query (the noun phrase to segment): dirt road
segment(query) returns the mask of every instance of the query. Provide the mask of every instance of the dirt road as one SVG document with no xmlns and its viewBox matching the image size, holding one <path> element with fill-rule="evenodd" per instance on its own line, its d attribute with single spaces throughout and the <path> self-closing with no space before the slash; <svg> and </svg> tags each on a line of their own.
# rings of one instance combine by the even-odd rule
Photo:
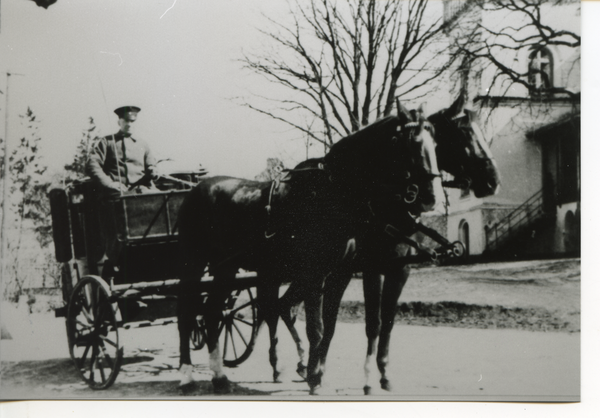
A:
<svg viewBox="0 0 600 418">
<path fill-rule="evenodd" d="M 376 391 L 369 399 L 504 400 L 520 401 L 531 400 L 577 400 L 580 392 L 580 301 L 580 260 L 511 263 L 415 269 L 402 297 L 398 323 L 393 331 L 390 372 L 394 385 L 393 392 Z M 183 393 L 178 387 L 177 329 L 175 324 L 158 327 L 124 330 L 121 335 L 125 349 L 125 362 L 115 384 L 107 390 L 98 392 L 88 389 L 79 379 L 69 358 L 63 319 L 53 318 L 51 313 L 29 313 L 3 305 L 3 318 L 10 316 L 8 323 L 13 339 L 1 341 L 2 379 L 0 388 L 2 399 L 32 399 L 115 398 L 142 399 L 189 397 L 212 398 L 207 350 L 193 352 L 195 386 Z M 344 295 L 344 307 L 329 356 L 324 398 L 341 399 L 361 397 L 364 384 L 363 365 L 366 348 L 361 310 L 362 290 L 357 279 Z M 292 342 L 283 326 L 279 352 L 286 369 L 279 384 L 272 383 L 267 353 L 267 333 L 263 328 L 251 358 L 236 369 L 228 369 L 227 374 L 235 384 L 233 393 L 226 398 L 302 399 L 308 396 L 308 387 L 294 372 L 297 360 Z"/>
</svg>

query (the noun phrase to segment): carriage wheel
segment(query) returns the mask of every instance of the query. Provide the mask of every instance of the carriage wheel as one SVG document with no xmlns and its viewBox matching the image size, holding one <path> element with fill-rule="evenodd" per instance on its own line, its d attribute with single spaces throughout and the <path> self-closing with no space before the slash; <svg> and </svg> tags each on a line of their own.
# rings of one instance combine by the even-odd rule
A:
<svg viewBox="0 0 600 418">
<path fill-rule="evenodd" d="M 123 349 L 119 343 L 117 318 L 118 314 L 118 308 L 116 303 L 110 299 L 110 290 L 107 284 L 100 278 L 96 276 L 86 276 L 79 281 L 74 288 L 68 308 L 67 319 L 67 333 L 71 357 L 79 373 L 90 388 L 98 390 L 108 388 L 115 380 L 119 372 L 123 355 Z"/>
<path fill-rule="evenodd" d="M 452 243 L 452 254 L 456 257 L 462 257 L 466 255 L 466 249 L 464 244 L 460 241 L 456 241 Z"/>
<path fill-rule="evenodd" d="M 257 310 L 255 299 L 251 289 L 235 290 L 228 298 L 225 303 L 225 309 L 223 313 L 223 319 L 219 326 L 219 341 L 223 357 L 223 364 L 227 367 L 234 367 L 240 364 L 248 358 L 253 350 L 256 336 L 258 331 Z"/>
<path fill-rule="evenodd" d="M 192 345 L 195 350 L 200 350 L 205 346 L 206 342 L 206 333 L 204 323 L 202 316 L 197 316 L 195 323 L 193 330 L 192 328 L 191 341 Z"/>
</svg>

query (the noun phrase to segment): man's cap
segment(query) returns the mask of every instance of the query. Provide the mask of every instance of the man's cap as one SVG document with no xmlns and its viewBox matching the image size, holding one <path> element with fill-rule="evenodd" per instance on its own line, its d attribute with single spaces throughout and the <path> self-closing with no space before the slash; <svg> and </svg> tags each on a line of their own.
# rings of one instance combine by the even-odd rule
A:
<svg viewBox="0 0 600 418">
<path fill-rule="evenodd" d="M 138 107 L 134 106 L 124 106 L 118 108 L 114 110 L 114 113 L 118 115 L 121 118 L 130 113 L 133 113 L 134 115 L 138 115 L 136 114 L 142 110 Z"/>
</svg>

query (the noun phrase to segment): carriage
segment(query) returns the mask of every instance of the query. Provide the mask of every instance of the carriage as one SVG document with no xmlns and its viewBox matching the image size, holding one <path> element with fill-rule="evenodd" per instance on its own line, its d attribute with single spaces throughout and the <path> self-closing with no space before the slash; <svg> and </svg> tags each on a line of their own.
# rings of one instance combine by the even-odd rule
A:
<svg viewBox="0 0 600 418">
<path fill-rule="evenodd" d="M 191 379 L 190 342 L 197 347 L 208 344 L 214 392 L 227 393 L 230 385 L 220 366 L 234 366 L 249 358 L 258 330 L 258 305 L 271 335 L 270 361 L 275 382 L 279 374 L 275 349 L 277 320 L 292 303 L 304 302 L 307 320 L 307 336 L 311 345 L 306 377 L 311 393 L 318 392 L 341 298 L 354 270 L 363 272 L 365 298 L 372 308 L 366 309 L 367 361 L 374 355 L 374 343 L 380 335 L 385 342 L 376 349 L 381 388 L 389 390 L 389 380 L 385 374 L 395 305 L 408 278 L 407 263 L 445 256 L 464 256 L 466 247 L 460 242 L 451 243 L 436 231 L 421 224 L 413 214 L 431 210 L 435 202 L 433 179 L 441 176 L 436 165 L 454 177 L 446 186 L 471 189 L 478 198 L 496 193 L 500 179 L 488 144 L 476 126 L 475 119 L 460 97 L 452 106 L 431 116 L 428 123 L 421 112 L 410 112 L 398 104 L 398 116 L 388 116 L 339 141 L 323 158 L 307 160 L 291 170 L 281 192 L 279 181 L 255 182 L 223 176 L 200 181 L 198 173 L 183 173 L 166 179 L 175 182 L 154 193 L 122 196 L 111 203 L 110 214 L 123 250 L 110 275 L 102 261 L 100 206 L 93 184 L 84 180 L 50 193 L 57 260 L 64 263 L 63 286 L 66 307 L 56 313 L 66 318 L 70 353 L 83 379 L 93 389 L 105 389 L 115 381 L 124 355 L 117 330 L 128 325 L 159 323 L 158 319 L 171 318 L 176 304 L 180 343 L 180 362 L 185 381 Z M 409 237 L 419 231 L 441 245 L 436 250 L 426 248 Z M 290 288 L 278 302 L 278 288 L 287 276 L 293 280 Z M 398 243 L 405 243 L 399 255 L 383 259 L 380 251 L 394 250 Z M 385 312 L 379 277 L 384 267 L 385 295 Z M 210 263 L 215 278 L 201 274 Z M 238 268 L 256 269 L 260 275 L 242 272 Z M 417 252 L 415 259 L 406 249 L 412 246 Z M 358 251 L 360 262 L 356 265 L 352 258 Z M 357 240 L 363 244 L 362 250 L 355 249 Z M 378 243 L 384 237 L 385 249 Z"/>
<path fill-rule="evenodd" d="M 178 255 L 178 227 L 177 218 L 179 207 L 193 185 L 201 180 L 202 173 L 174 173 L 158 182 L 159 190 L 151 193 L 124 195 L 110 202 L 112 217 L 116 225 L 118 239 L 122 245 L 118 266 L 112 275 L 102 274 L 105 265 L 99 197 L 95 185 L 88 179 L 77 180 L 66 188 L 54 188 L 50 194 L 56 260 L 62 263 L 62 287 L 64 306 L 55 311 L 56 317 L 65 317 L 70 355 L 83 380 L 91 389 L 105 389 L 111 386 L 117 377 L 123 360 L 123 348 L 119 336 L 119 330 L 140 327 L 164 325 L 175 322 L 176 290 L 179 280 L 176 276 Z M 222 320 L 219 328 L 221 352 L 224 366 L 235 367 L 248 359 L 253 349 L 258 330 L 256 298 L 256 287 L 258 280 L 256 273 L 239 271 L 222 308 Z M 196 323 L 190 341 L 195 349 L 200 349 L 205 345 L 206 335 L 203 320 L 204 303 L 213 283 L 212 277 L 205 273 L 198 285 Z M 430 256 L 462 256 L 465 248 L 459 243 L 444 246 L 444 253 L 431 252 Z M 398 231 L 388 231 L 392 236 Z M 423 260 L 415 256 L 415 261 Z"/>
<path fill-rule="evenodd" d="M 178 282 L 176 264 L 178 256 L 178 231 L 177 216 L 180 205 L 192 186 L 200 180 L 203 172 L 183 172 L 162 178 L 157 184 L 158 190 L 151 193 L 124 195 L 110 202 L 110 216 L 115 223 L 121 248 L 119 260 L 113 274 L 102 273 L 105 266 L 100 205 L 96 186 L 88 179 L 78 180 L 64 188 L 52 189 L 50 197 L 56 260 L 62 263 L 62 287 L 64 306 L 55 311 L 56 317 L 65 317 L 70 354 L 83 380 L 93 389 L 105 389 L 114 383 L 123 361 L 123 349 L 118 332 L 128 328 L 175 323 L 176 289 Z M 252 351 L 258 328 L 255 301 L 256 274 L 252 272 L 239 272 L 222 309 L 223 314 L 220 327 L 223 361 L 226 366 L 234 367 L 246 360 Z M 199 302 L 195 328 L 190 343 L 199 350 L 204 344 L 203 303 L 212 285 L 212 278 L 206 275 L 201 278 L 196 297 Z"/>
</svg>

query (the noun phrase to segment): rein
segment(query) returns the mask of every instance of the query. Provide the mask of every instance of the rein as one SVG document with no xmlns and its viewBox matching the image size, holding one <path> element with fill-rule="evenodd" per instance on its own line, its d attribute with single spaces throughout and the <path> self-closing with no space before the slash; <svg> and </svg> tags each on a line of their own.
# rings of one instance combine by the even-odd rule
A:
<svg viewBox="0 0 600 418">
<path fill-rule="evenodd" d="M 272 205 L 273 194 L 275 190 L 279 188 L 280 183 L 280 179 L 274 179 L 271 183 L 268 199 L 268 203 L 265 208 L 267 212 L 267 224 L 265 232 L 265 239 L 269 239 L 276 235 L 276 232 L 271 233 L 269 232 L 270 228 L 271 213 Z"/>
<path fill-rule="evenodd" d="M 321 171 L 325 171 L 325 164 L 323 163 L 318 163 L 317 167 L 310 167 L 295 169 L 283 169 L 282 172 L 288 173 L 292 173 L 310 171 L 314 171 L 316 170 Z"/>
</svg>

